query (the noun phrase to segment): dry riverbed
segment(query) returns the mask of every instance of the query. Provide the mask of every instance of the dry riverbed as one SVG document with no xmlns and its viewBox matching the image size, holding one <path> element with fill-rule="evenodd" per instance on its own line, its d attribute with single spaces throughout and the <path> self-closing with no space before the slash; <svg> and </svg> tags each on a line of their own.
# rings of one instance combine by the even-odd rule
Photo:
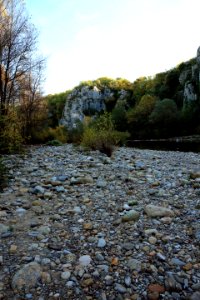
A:
<svg viewBox="0 0 200 300">
<path fill-rule="evenodd" d="M 17 300 L 28 299 L 47 300 L 51 299 L 98 300 L 187 299 L 200 300 L 200 154 L 143 150 L 124 148 L 117 149 L 110 158 L 98 152 L 86 152 L 71 145 L 59 147 L 31 147 L 24 156 L 10 155 L 5 158 L 11 178 L 10 184 L 0 195 L 0 299 L 13 299 Z"/>
</svg>

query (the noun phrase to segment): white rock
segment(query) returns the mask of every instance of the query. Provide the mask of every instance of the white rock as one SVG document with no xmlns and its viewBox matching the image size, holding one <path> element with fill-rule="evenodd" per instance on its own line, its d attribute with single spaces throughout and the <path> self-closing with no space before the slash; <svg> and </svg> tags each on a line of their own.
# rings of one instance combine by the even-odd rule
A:
<svg viewBox="0 0 200 300">
<path fill-rule="evenodd" d="M 146 213 L 149 217 L 159 217 L 170 216 L 170 217 L 174 216 L 174 212 L 170 209 L 162 206 L 161 208 L 161 206 L 157 206 L 149 204 L 150 205 L 147 205 L 144 209 Z"/>
<path fill-rule="evenodd" d="M 79 260 L 80 265 L 84 266 L 88 266 L 90 263 L 92 259 L 91 258 L 89 255 L 84 255 L 80 257 Z"/>
</svg>

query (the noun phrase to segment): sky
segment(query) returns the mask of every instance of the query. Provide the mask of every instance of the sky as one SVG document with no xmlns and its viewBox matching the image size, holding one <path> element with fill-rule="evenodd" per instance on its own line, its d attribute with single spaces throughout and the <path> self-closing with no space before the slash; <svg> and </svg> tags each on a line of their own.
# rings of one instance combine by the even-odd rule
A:
<svg viewBox="0 0 200 300">
<path fill-rule="evenodd" d="M 38 49 L 46 59 L 44 94 L 50 94 L 61 93 L 78 85 L 81 81 L 94 80 L 100 77 L 125 78 L 132 82 L 141 76 L 151 76 L 169 69 L 196 56 L 197 49 L 200 45 L 200 20 L 199 16 L 200 6 L 200 0 L 25 0 L 27 9 L 31 17 L 31 21 L 39 31 Z"/>
</svg>

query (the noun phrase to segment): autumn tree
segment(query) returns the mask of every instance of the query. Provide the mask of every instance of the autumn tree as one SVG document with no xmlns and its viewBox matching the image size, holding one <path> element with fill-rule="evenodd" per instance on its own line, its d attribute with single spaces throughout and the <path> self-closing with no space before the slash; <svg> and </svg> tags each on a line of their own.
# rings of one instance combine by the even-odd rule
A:
<svg viewBox="0 0 200 300">
<path fill-rule="evenodd" d="M 41 71 L 43 59 L 36 58 L 37 42 L 37 32 L 31 23 L 24 5 L 24 1 L 20 0 L 0 0 L 0 115 L 5 115 L 10 105 L 15 104 L 20 101 L 20 97 L 24 88 L 24 79 L 28 77 L 34 82 L 35 80 L 34 76 L 36 69 Z M 37 80 L 41 77 L 37 75 Z M 31 84 L 31 89 L 34 84 Z"/>
<path fill-rule="evenodd" d="M 26 114 L 25 119 L 31 121 L 33 118 L 33 105 L 35 112 L 35 108 L 41 93 L 41 83 L 44 60 L 37 55 L 37 39 L 38 35 L 36 29 L 32 24 L 26 10 L 23 0 L 0 0 L 0 119 L 1 125 L 0 132 L 0 136 L 3 136 L 4 126 L 8 119 L 7 116 L 12 115 L 9 111 L 17 109 Z"/>
</svg>

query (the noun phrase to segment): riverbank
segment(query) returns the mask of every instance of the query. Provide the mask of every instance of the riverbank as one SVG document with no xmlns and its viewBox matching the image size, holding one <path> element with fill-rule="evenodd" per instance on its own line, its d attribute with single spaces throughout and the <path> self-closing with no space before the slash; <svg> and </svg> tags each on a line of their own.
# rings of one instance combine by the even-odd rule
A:
<svg viewBox="0 0 200 300">
<path fill-rule="evenodd" d="M 0 299 L 72 299 L 76 300 L 93 299 L 109 300 L 134 299 L 186 299 L 197 300 L 200 296 L 200 254 L 199 250 L 200 238 L 200 155 L 196 153 L 168 152 L 120 148 L 109 158 L 98 152 L 85 152 L 71 145 L 59 147 L 33 147 L 23 156 L 7 156 L 7 165 L 13 178 L 9 186 L 0 196 L 0 233 L 1 237 L 0 250 Z"/>
</svg>

